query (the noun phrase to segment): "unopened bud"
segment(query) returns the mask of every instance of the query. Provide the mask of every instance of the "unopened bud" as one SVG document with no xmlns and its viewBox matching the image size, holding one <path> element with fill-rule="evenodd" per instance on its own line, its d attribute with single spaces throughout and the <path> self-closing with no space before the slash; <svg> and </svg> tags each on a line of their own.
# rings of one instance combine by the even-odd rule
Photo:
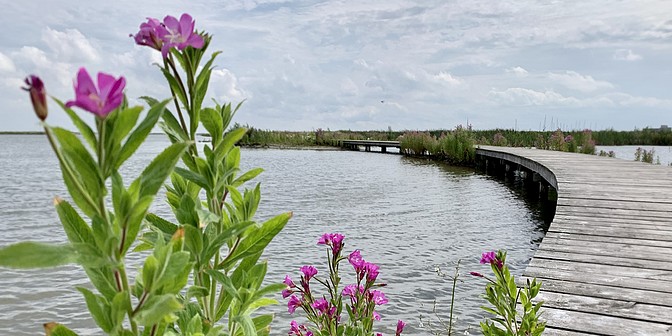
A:
<svg viewBox="0 0 672 336">
<path fill-rule="evenodd" d="M 43 121 L 47 118 L 48 112 L 46 97 L 46 91 L 43 83 L 41 79 L 34 75 L 27 76 L 24 82 L 26 82 L 27 87 L 22 88 L 29 92 L 32 104 L 35 112 L 38 118 Z"/>
<path fill-rule="evenodd" d="M 185 234 L 185 231 L 183 227 L 179 227 L 173 235 L 171 239 L 171 241 L 179 241 L 183 239 Z"/>
</svg>

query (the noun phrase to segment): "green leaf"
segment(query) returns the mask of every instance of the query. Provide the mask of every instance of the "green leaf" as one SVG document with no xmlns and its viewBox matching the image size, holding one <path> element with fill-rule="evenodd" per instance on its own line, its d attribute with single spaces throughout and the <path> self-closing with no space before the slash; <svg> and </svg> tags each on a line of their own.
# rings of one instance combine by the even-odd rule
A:
<svg viewBox="0 0 672 336">
<path fill-rule="evenodd" d="M 213 146 L 217 145 L 221 139 L 224 131 L 223 126 L 223 121 L 221 116 L 219 112 L 212 108 L 206 108 L 201 111 L 201 122 L 212 138 L 212 142 Z"/>
<path fill-rule="evenodd" d="M 182 306 L 176 298 L 174 294 L 168 294 L 164 295 L 152 295 L 134 317 L 134 320 L 140 324 L 146 326 L 151 326 L 160 323 L 167 317 L 180 310 Z"/>
<path fill-rule="evenodd" d="M 191 252 L 194 257 L 199 257 L 203 248 L 203 235 L 200 229 L 190 225 L 184 225 L 185 233 L 185 242 L 187 249 Z"/>
<path fill-rule="evenodd" d="M 78 336 L 76 333 L 64 326 L 53 322 L 49 323 L 46 323 L 44 326 L 46 334 L 46 336 Z"/>
<path fill-rule="evenodd" d="M 72 206 L 68 202 L 56 197 L 54 201 L 57 212 L 65 232 L 71 243 L 87 243 L 94 244 L 95 242 L 93 236 L 92 230 L 86 223 Z"/>
<path fill-rule="evenodd" d="M 230 296 L 240 300 L 241 298 L 238 292 L 238 290 L 235 286 L 231 278 L 221 272 L 214 270 L 206 270 L 206 273 L 210 275 L 214 279 L 221 284 L 223 288 Z"/>
<path fill-rule="evenodd" d="M 39 268 L 46 268 L 59 266 L 76 262 L 77 257 L 71 245 L 58 245 L 34 242 L 27 241 L 0 248 L 0 266 L 4 267 L 24 269 Z"/>
<path fill-rule="evenodd" d="M 61 101 L 56 98 L 52 98 L 68 115 L 71 119 L 73 123 L 77 128 L 82 136 L 87 142 L 92 151 L 97 149 L 97 141 L 95 135 L 93 131 L 72 109 L 65 106 Z"/>
<path fill-rule="evenodd" d="M 254 323 L 249 315 L 239 315 L 234 318 L 234 321 L 238 323 L 242 326 L 243 330 L 243 335 L 248 336 L 257 336 L 256 328 L 255 327 Z"/>
<path fill-rule="evenodd" d="M 171 101 L 169 99 L 153 105 L 148 112 L 145 118 L 132 132 L 122 147 L 120 156 L 115 166 L 117 169 L 129 158 L 133 155 L 138 148 L 144 141 L 153 128 L 164 113 L 166 105 Z"/>
<path fill-rule="evenodd" d="M 271 305 L 275 305 L 279 303 L 276 299 L 266 298 L 261 298 L 254 300 L 248 307 L 246 311 L 250 313 L 262 307 L 263 307 Z"/>
<path fill-rule="evenodd" d="M 255 228 L 240 244 L 233 254 L 226 258 L 220 265 L 225 268 L 239 259 L 256 254 L 264 250 L 265 248 L 277 234 L 281 231 L 292 216 L 291 211 L 277 216 L 264 223 L 260 228 Z"/>
<path fill-rule="evenodd" d="M 208 180 L 197 173 L 191 171 L 180 167 L 176 167 L 175 172 L 185 179 L 195 183 L 201 187 L 207 190 L 207 189 L 211 189 Z"/>
<path fill-rule="evenodd" d="M 254 325 L 256 330 L 259 331 L 266 329 L 270 331 L 270 327 L 269 327 L 272 321 L 274 316 L 271 314 L 267 314 L 259 316 L 253 318 Z"/>
<path fill-rule="evenodd" d="M 247 172 L 236 179 L 232 184 L 233 187 L 238 187 L 245 183 L 246 182 L 252 180 L 264 171 L 262 168 L 256 168 Z"/>
<path fill-rule="evenodd" d="M 177 230 L 178 226 L 162 218 L 157 215 L 152 213 L 148 213 L 145 218 L 150 224 L 158 229 L 163 232 L 167 234 L 173 235 Z"/>
<path fill-rule="evenodd" d="M 93 293 L 89 290 L 85 288 L 81 287 L 77 287 L 77 290 L 81 292 L 84 295 L 87 307 L 97 325 L 106 333 L 110 333 L 113 327 L 112 322 L 110 319 L 111 309 L 110 305 L 104 297 L 97 295 Z"/>
<path fill-rule="evenodd" d="M 217 162 L 221 161 L 228 152 L 240 141 L 247 131 L 247 129 L 243 128 L 238 128 L 228 132 L 224 137 L 220 143 L 214 149 L 215 157 L 215 161 Z"/>
<path fill-rule="evenodd" d="M 139 198 L 146 196 L 155 196 L 164 182 L 170 174 L 181 155 L 185 152 L 189 145 L 188 143 L 175 143 L 168 147 L 160 154 L 147 166 L 139 177 L 132 184 L 139 184 Z"/>
<path fill-rule="evenodd" d="M 209 292 L 208 288 L 207 288 L 200 286 L 194 286 L 196 285 L 189 287 L 187 291 L 187 297 L 195 297 L 195 298 L 208 296 Z"/>
</svg>

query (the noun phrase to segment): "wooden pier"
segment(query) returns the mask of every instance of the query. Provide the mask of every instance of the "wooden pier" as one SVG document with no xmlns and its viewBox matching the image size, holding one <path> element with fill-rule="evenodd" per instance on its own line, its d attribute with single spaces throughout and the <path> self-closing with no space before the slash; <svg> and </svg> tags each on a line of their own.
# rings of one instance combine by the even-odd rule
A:
<svg viewBox="0 0 672 336">
<path fill-rule="evenodd" d="M 543 282 L 539 300 L 545 301 L 543 318 L 549 323 L 546 335 L 672 335 L 672 168 L 631 161 L 581 154 L 531 149 L 481 146 L 477 150 L 477 157 L 488 172 L 496 174 L 511 174 L 517 171 L 532 177 L 542 190 L 557 190 L 557 206 L 555 216 L 544 239 L 524 272 L 524 279 L 535 277 Z"/>
<path fill-rule="evenodd" d="M 387 148 L 400 148 L 400 143 L 397 141 L 385 141 L 363 140 L 339 140 L 337 144 L 341 147 L 352 150 L 359 150 L 363 147 L 365 151 L 369 152 L 372 151 L 372 148 L 376 147 L 380 148 L 380 152 L 387 153 Z"/>
<path fill-rule="evenodd" d="M 543 318 L 549 325 L 544 335 L 672 335 L 672 167 L 583 154 L 532 149 L 485 146 L 479 146 L 476 151 L 478 162 L 487 173 L 501 176 L 516 174 L 526 179 L 526 185 L 538 188 L 539 194 L 557 200 L 556 213 L 546 235 L 523 274 L 521 281 L 535 277 L 543 282 L 538 299 L 544 301 Z M 343 141 L 341 146 L 358 150 L 363 147 L 368 151 L 382 143 L 381 151 L 386 153 L 386 147 L 399 147 L 399 142 L 355 141 Z"/>
</svg>

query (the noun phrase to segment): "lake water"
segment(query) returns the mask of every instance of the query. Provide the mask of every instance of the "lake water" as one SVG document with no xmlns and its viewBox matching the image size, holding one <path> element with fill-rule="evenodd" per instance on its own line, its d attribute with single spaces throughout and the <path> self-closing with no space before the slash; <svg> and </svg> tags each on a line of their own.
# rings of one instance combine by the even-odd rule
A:
<svg viewBox="0 0 672 336">
<path fill-rule="evenodd" d="M 454 264 L 461 259 L 462 281 L 457 288 L 456 308 L 459 330 L 477 326 L 484 314 L 477 308 L 486 302 L 480 297 L 484 283 L 468 275 L 469 271 L 487 272 L 487 268 L 478 264 L 481 252 L 500 248 L 509 250 L 509 264 L 516 275 L 522 272 L 544 234 L 544 209 L 540 204 L 527 200 L 519 189 L 469 169 L 457 168 L 425 160 L 410 159 L 398 155 L 343 151 L 285 150 L 247 150 L 242 150 L 242 164 L 245 168 L 262 167 L 266 170 L 257 180 L 262 183 L 262 200 L 257 217 L 262 220 L 284 211 L 293 211 L 294 217 L 267 249 L 266 257 L 269 261 L 268 281 L 281 282 L 286 273 L 298 277 L 300 265 L 312 264 L 325 273 L 321 258 L 325 252 L 315 244 L 322 232 L 339 232 L 346 236 L 346 252 L 360 248 L 365 259 L 381 266 L 380 280 L 388 284 L 384 290 L 390 302 L 381 309 L 380 331 L 391 334 L 398 318 L 408 322 L 406 335 L 427 335 L 429 331 L 420 325 L 420 315 L 424 320 L 432 314 L 433 301 L 437 300 L 440 317 L 447 318 L 450 293 L 450 281 L 437 275 L 436 268 L 452 275 Z M 52 205 L 52 197 L 68 195 L 60 179 L 60 169 L 43 135 L 2 135 L 0 139 L 0 246 L 24 240 L 63 242 L 65 237 Z M 83 335 L 100 335 L 88 314 L 80 294 L 73 287 L 88 284 L 84 273 L 76 265 L 41 271 L 21 271 L 0 268 L 0 335 L 41 335 L 44 322 L 57 321 L 67 325 Z M 150 137 L 121 173 L 129 180 L 168 143 L 159 135 Z M 286 311 L 286 301 L 279 298 L 282 304 L 273 308 L 277 314 L 272 326 L 272 335 L 286 335 L 290 319 L 302 320 L 302 316 L 290 316 Z M 161 198 L 153 206 L 153 211 L 168 217 L 170 210 Z M 130 256 L 132 263 L 140 257 Z"/>
</svg>

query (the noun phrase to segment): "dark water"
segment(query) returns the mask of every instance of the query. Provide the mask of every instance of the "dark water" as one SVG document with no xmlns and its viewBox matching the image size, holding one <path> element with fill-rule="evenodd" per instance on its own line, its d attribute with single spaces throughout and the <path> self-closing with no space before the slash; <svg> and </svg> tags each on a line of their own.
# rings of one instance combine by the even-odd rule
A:
<svg viewBox="0 0 672 336">
<path fill-rule="evenodd" d="M 430 332 L 420 325 L 420 315 L 425 320 L 432 315 L 433 302 L 437 300 L 439 314 L 446 319 L 450 295 L 450 281 L 437 275 L 436 268 L 452 275 L 456 261 L 461 260 L 462 280 L 458 287 L 456 302 L 459 329 L 463 331 L 469 326 L 475 327 L 483 315 L 477 307 L 485 303 L 480 297 L 483 283 L 467 275 L 469 271 L 487 271 L 478 261 L 482 251 L 502 248 L 509 250 L 509 264 L 516 274 L 520 274 L 543 236 L 544 223 L 539 205 L 524 198 L 520 192 L 502 182 L 466 169 L 394 155 L 337 151 L 287 150 L 242 150 L 242 164 L 245 168 L 262 167 L 266 170 L 258 179 L 262 184 L 262 201 L 258 213 L 258 219 L 265 219 L 284 211 L 294 211 L 294 216 L 285 229 L 268 247 L 269 273 L 266 280 L 281 282 L 286 273 L 297 277 L 299 267 L 305 264 L 315 265 L 321 273 L 326 270 L 321 258 L 325 252 L 315 244 L 323 232 L 339 232 L 346 236 L 346 250 L 360 249 L 365 259 L 381 266 L 380 280 L 388 284 L 384 291 L 391 302 L 381 308 L 380 331 L 390 333 L 399 318 L 408 322 L 406 335 L 424 335 Z M 0 246 L 24 240 L 62 242 L 65 238 L 52 205 L 52 197 L 66 195 L 55 159 L 43 136 L 0 136 Z M 100 334 L 89 317 L 80 294 L 73 287 L 87 284 L 85 274 L 74 265 L 41 271 L 23 271 L 0 269 L 0 335 L 42 335 L 42 323 L 53 321 L 64 323 L 84 335 Z M 152 136 L 123 170 L 127 180 L 134 177 L 150 159 L 168 144 L 162 136 Z M 285 310 L 285 301 L 280 298 L 282 304 L 273 308 L 277 315 L 272 327 L 274 335 L 286 334 L 290 319 L 302 320 L 301 316 L 290 316 Z M 169 208 L 160 198 L 154 205 L 154 211 L 167 216 Z M 351 282 L 345 276 L 343 284 Z"/>
</svg>

